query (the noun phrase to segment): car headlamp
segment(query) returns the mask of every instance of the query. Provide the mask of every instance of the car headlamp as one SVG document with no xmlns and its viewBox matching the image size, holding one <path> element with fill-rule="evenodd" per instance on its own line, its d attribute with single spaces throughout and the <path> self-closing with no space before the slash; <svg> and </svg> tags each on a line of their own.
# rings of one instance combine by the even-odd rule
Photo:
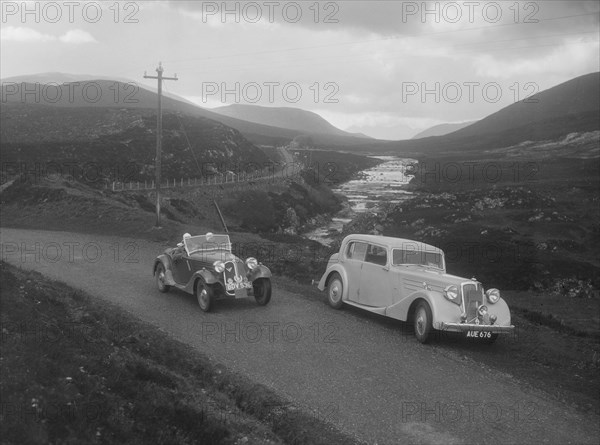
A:
<svg viewBox="0 0 600 445">
<path fill-rule="evenodd" d="M 453 302 L 457 301 L 458 295 L 458 289 L 456 285 L 448 285 L 444 290 L 444 296 L 449 300 Z"/>
<path fill-rule="evenodd" d="M 480 305 L 477 311 L 479 315 L 483 317 L 484 316 L 487 314 L 488 310 L 487 306 L 483 305 Z"/>
<path fill-rule="evenodd" d="M 216 261 L 213 263 L 214 269 L 215 267 L 216 272 L 220 273 L 224 271 L 225 269 L 225 264 L 221 261 Z"/>
<path fill-rule="evenodd" d="M 258 261 L 254 257 L 250 257 L 246 259 L 246 266 L 251 270 L 255 269 L 258 265 Z"/>
<path fill-rule="evenodd" d="M 497 289 L 493 288 L 486 290 L 486 296 L 489 303 L 494 304 L 499 301 L 500 297 L 500 291 Z"/>
</svg>

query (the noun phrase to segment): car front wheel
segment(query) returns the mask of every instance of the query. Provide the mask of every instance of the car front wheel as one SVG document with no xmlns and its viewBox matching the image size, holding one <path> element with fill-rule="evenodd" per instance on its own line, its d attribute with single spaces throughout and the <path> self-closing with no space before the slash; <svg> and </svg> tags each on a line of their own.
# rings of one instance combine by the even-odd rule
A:
<svg viewBox="0 0 600 445">
<path fill-rule="evenodd" d="M 165 268 L 163 264 L 159 263 L 156 268 L 155 275 L 156 282 L 158 290 L 163 293 L 165 293 L 169 291 L 171 286 L 167 285 L 166 282 Z"/>
<path fill-rule="evenodd" d="M 199 282 L 196 289 L 196 294 L 199 305 L 202 311 L 209 312 L 211 308 L 214 298 L 214 292 L 212 286 L 205 283 Z"/>
<path fill-rule="evenodd" d="M 415 335 L 418 341 L 422 343 L 427 343 L 429 339 L 430 334 L 432 330 L 432 317 L 431 310 L 429 306 L 426 302 L 420 302 L 416 308 L 414 318 L 414 327 Z"/>
<path fill-rule="evenodd" d="M 254 281 L 253 284 L 254 295 L 256 302 L 260 305 L 264 305 L 268 304 L 271 298 L 271 294 L 272 292 L 271 287 L 271 283 L 270 279 L 266 278 L 261 278 Z"/>
<path fill-rule="evenodd" d="M 328 300 L 331 307 L 338 309 L 342 307 L 343 302 L 342 298 L 343 292 L 343 283 L 341 278 L 339 274 L 335 273 L 331 278 L 328 284 L 327 290 Z"/>
</svg>

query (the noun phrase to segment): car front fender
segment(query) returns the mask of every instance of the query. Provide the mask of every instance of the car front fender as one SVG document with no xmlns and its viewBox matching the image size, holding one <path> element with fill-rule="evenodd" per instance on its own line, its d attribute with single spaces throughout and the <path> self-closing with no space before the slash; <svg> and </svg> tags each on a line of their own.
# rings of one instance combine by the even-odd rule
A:
<svg viewBox="0 0 600 445">
<path fill-rule="evenodd" d="M 202 269 L 195 272 L 192 276 L 188 282 L 185 287 L 185 291 L 194 295 L 195 291 L 195 285 L 198 280 L 200 280 L 205 283 L 210 285 L 215 284 L 220 282 L 219 278 L 212 272 L 206 269 Z"/>
<path fill-rule="evenodd" d="M 491 315 L 496 315 L 497 319 L 494 325 L 507 326 L 511 326 L 511 316 L 509 308 L 506 302 L 500 297 L 499 301 L 494 304 L 485 303 L 488 308 L 488 313 Z"/>
<path fill-rule="evenodd" d="M 249 272 L 248 276 L 248 280 L 252 282 L 253 281 L 260 278 L 271 278 L 272 274 L 269 268 L 261 264 L 259 266 Z"/>
<path fill-rule="evenodd" d="M 441 326 L 441 322 L 455 321 L 460 320 L 461 308 L 457 305 L 449 301 L 440 293 L 433 291 L 427 291 L 423 290 L 412 293 L 407 297 L 388 307 L 386 311 L 385 315 L 403 321 L 407 321 L 411 311 L 415 308 L 419 301 L 423 301 L 427 302 L 431 310 L 433 327 L 437 329 Z"/>
</svg>

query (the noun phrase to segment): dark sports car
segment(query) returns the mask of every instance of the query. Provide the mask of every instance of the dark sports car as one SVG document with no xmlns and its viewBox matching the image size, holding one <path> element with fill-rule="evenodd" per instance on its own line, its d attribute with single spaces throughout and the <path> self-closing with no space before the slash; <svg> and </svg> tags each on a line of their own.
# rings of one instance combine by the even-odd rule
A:
<svg viewBox="0 0 600 445">
<path fill-rule="evenodd" d="M 206 235 L 192 236 L 185 234 L 182 241 L 177 247 L 166 249 L 164 253 L 157 257 L 153 266 L 153 272 L 159 291 L 168 292 L 172 286 L 196 296 L 201 309 L 206 312 L 210 310 L 214 301 L 218 299 L 238 299 L 253 296 L 259 305 L 266 305 L 271 299 L 271 272 L 267 267 L 261 264 L 254 258 L 250 257 L 243 261 L 231 252 L 231 243 L 228 235 L 207 233 Z"/>
</svg>

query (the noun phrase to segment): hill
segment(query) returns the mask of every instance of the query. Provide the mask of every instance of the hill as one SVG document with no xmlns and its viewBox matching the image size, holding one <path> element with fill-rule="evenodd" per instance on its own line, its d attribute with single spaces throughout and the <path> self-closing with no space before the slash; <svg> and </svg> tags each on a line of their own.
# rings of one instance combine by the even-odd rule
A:
<svg viewBox="0 0 600 445">
<path fill-rule="evenodd" d="M 54 165 L 63 167 L 73 165 L 81 176 L 85 166 L 95 166 L 90 174 L 98 181 L 111 180 L 139 180 L 152 179 L 154 169 L 156 114 L 154 109 L 94 107 L 54 107 L 36 104 L 5 103 L 0 111 L 0 153 L 5 165 L 17 165 L 12 163 L 25 163 L 30 170 L 36 166 Z M 166 111 L 163 116 L 163 178 L 198 177 L 215 168 L 222 171 L 237 168 L 253 169 L 271 161 L 266 154 L 247 140 L 236 130 L 218 122 L 199 116 L 179 115 Z M 2 173 L 11 174 L 8 168 Z"/>
<path fill-rule="evenodd" d="M 456 123 L 449 123 L 437 125 L 429 128 L 419 133 L 410 139 L 418 139 L 426 137 L 435 136 L 442 136 L 459 130 L 468 126 L 472 124 L 477 121 L 468 121 L 470 122 Z"/>
<path fill-rule="evenodd" d="M 254 105 L 236 104 L 214 108 L 213 111 L 223 115 L 251 122 L 270 126 L 296 130 L 306 134 L 314 133 L 355 137 L 368 137 L 358 133 L 349 133 L 334 126 L 326 120 L 316 113 L 292 107 L 267 107 Z"/>
<path fill-rule="evenodd" d="M 515 103 L 467 127 L 446 135 L 386 144 L 391 150 L 419 154 L 447 154 L 476 151 L 480 152 L 512 146 L 528 141 L 541 141 L 561 139 L 572 133 L 592 132 L 600 129 L 600 73 L 596 72 L 578 77 L 536 94 L 526 100 Z"/>
<path fill-rule="evenodd" d="M 497 133 L 506 134 L 509 130 L 513 132 L 517 129 L 526 138 L 516 142 L 527 140 L 539 140 L 561 136 L 576 131 L 589 131 L 598 129 L 599 118 L 589 120 L 589 117 L 600 116 L 600 71 L 578 77 L 541 92 L 529 98 L 513 104 L 493 114 L 470 126 L 456 132 L 451 136 L 458 138 L 486 135 Z M 557 123 L 556 127 L 549 123 Z M 576 128 L 582 124 L 584 128 Z M 593 124 L 586 128 L 586 124 Z"/>
<path fill-rule="evenodd" d="M 81 80 L 75 75 L 48 73 L 39 75 L 21 76 L 4 79 L 2 83 L 2 93 L 3 103 L 36 104 L 54 107 L 99 107 L 147 109 L 156 109 L 157 93 L 148 87 L 139 85 L 137 83 L 111 79 L 93 79 L 83 75 Z M 364 142 L 364 137 L 350 134 L 338 129 L 342 134 L 310 132 L 262 124 L 220 114 L 200 107 L 178 96 L 164 94 L 162 104 L 164 110 L 201 117 L 214 120 L 237 130 L 253 143 L 263 145 L 286 145 L 296 137 L 308 134 L 316 144 L 337 146 L 358 145 Z"/>
</svg>

